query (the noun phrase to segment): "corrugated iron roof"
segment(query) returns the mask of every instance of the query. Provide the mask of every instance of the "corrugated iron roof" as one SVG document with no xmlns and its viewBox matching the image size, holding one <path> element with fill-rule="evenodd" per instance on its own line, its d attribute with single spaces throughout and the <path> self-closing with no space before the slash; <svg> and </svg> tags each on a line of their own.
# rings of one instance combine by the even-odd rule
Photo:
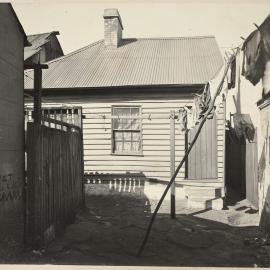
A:
<svg viewBox="0 0 270 270">
<path fill-rule="evenodd" d="M 57 31 L 53 31 L 51 32 L 38 34 L 30 35 L 27 36 L 27 40 L 31 43 L 31 46 L 24 49 L 24 60 L 26 60 L 32 56 L 40 51 L 42 46 L 48 42 L 49 42 L 49 40 L 48 38 L 52 35 L 57 35 L 60 33 Z"/>
<path fill-rule="evenodd" d="M 60 58 L 48 62 L 49 69 L 43 71 L 43 88 L 82 88 L 101 87 L 124 86 L 179 85 L 202 84 L 214 78 L 223 65 L 223 59 L 215 39 L 212 35 L 202 37 L 160 38 L 123 39 L 120 47 L 116 48 L 105 48 L 103 40 L 97 42 Z M 33 88 L 33 76 L 32 71 L 27 71 L 25 79 L 25 88 Z"/>
</svg>

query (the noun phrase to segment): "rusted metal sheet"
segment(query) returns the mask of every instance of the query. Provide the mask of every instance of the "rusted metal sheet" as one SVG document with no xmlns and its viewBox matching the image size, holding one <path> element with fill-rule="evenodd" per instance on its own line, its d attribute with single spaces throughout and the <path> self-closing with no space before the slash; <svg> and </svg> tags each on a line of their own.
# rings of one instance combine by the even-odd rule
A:
<svg viewBox="0 0 270 270">
<path fill-rule="evenodd" d="M 172 85 L 195 84 L 203 84 L 212 79 L 223 65 L 222 57 L 215 38 L 211 36 L 205 36 L 203 37 L 158 38 L 123 39 L 120 47 L 113 49 L 105 48 L 103 40 L 94 43 L 60 58 L 48 62 L 49 69 L 44 71 L 43 84 L 43 88 L 105 87 L 118 86 L 151 85 Z M 27 71 L 25 78 L 25 89 L 33 88 L 33 76 L 32 71 Z"/>
</svg>

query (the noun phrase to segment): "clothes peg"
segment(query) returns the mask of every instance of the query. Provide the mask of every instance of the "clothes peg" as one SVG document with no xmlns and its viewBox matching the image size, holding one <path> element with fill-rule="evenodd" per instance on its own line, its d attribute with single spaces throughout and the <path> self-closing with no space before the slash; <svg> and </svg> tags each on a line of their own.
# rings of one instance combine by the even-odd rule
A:
<svg viewBox="0 0 270 270">
<path fill-rule="evenodd" d="M 255 23 L 253 23 L 255 27 L 259 30 L 259 26 Z"/>
</svg>

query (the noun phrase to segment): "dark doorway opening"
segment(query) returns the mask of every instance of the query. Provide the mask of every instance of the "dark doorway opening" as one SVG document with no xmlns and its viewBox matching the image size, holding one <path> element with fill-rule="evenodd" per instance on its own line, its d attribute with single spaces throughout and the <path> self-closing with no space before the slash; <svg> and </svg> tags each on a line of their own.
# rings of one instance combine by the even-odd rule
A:
<svg viewBox="0 0 270 270">
<path fill-rule="evenodd" d="M 256 208 L 258 208 L 258 191 L 257 168 L 257 137 L 255 133 L 254 140 L 250 141 L 243 136 L 241 137 L 237 136 L 234 129 L 230 128 L 229 130 L 226 130 L 226 145 L 225 154 L 226 158 L 225 167 L 225 181 L 227 202 L 228 201 L 232 202 L 231 203 L 246 199 Z"/>
</svg>

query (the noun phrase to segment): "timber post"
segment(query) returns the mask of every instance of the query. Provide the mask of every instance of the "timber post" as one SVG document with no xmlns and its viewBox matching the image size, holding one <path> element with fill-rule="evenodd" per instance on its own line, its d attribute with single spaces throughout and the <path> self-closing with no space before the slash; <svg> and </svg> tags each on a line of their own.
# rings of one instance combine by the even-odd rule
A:
<svg viewBox="0 0 270 270">
<path fill-rule="evenodd" d="M 25 64 L 24 69 L 33 69 L 34 71 L 34 94 L 33 92 L 34 100 L 34 122 L 40 124 L 41 124 L 41 98 L 42 92 L 41 94 L 42 88 L 42 69 L 48 69 L 48 65 L 44 64 L 29 64 L 31 65 L 26 65 Z"/>
<path fill-rule="evenodd" d="M 171 109 L 170 116 L 170 171 L 171 177 L 174 175 L 175 171 L 175 112 L 172 110 Z M 175 202 L 175 179 L 172 184 L 170 189 L 171 191 L 171 218 L 175 218 L 176 217 Z"/>
<path fill-rule="evenodd" d="M 41 122 L 41 97 L 42 79 L 42 71 L 40 68 L 36 68 L 35 70 L 34 68 L 34 122 L 40 124 Z"/>
</svg>

